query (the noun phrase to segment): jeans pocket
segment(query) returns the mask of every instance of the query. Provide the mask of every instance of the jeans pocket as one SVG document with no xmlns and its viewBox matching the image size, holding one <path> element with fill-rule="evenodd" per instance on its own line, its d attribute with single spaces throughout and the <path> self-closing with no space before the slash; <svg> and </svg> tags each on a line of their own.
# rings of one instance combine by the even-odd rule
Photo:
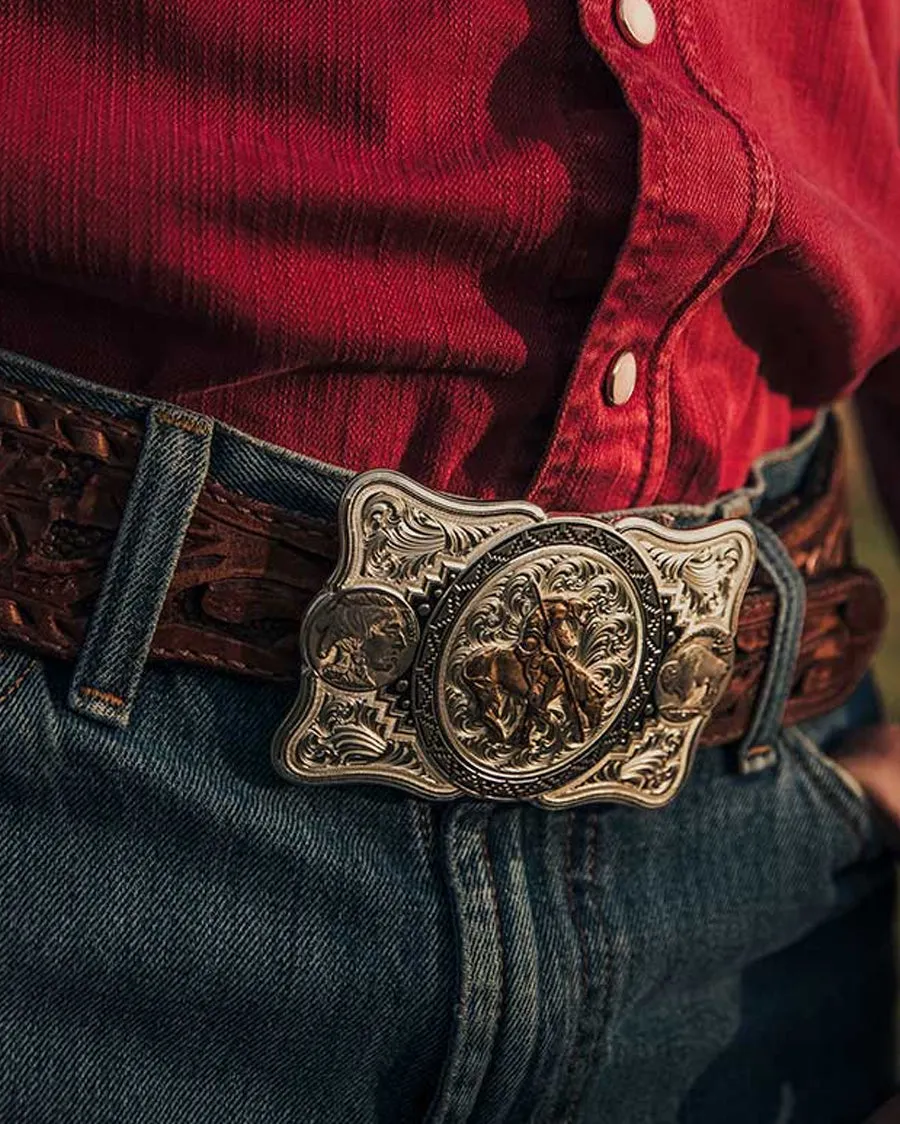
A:
<svg viewBox="0 0 900 1124">
<path fill-rule="evenodd" d="M 792 753 L 813 787 L 820 796 L 825 807 L 852 829 L 867 836 L 871 834 L 874 822 L 874 808 L 858 781 L 832 756 L 825 750 L 803 726 L 788 728 L 783 732 L 781 750 Z"/>
<path fill-rule="evenodd" d="M 824 813 L 831 816 L 864 840 L 873 841 L 879 837 L 879 823 L 874 807 L 859 783 L 840 763 L 833 752 L 848 736 L 861 728 L 878 724 L 882 719 L 881 705 L 871 677 L 867 676 L 849 699 L 839 707 L 817 718 L 786 729 L 782 733 L 781 752 L 790 756 L 804 774 Z"/>
</svg>

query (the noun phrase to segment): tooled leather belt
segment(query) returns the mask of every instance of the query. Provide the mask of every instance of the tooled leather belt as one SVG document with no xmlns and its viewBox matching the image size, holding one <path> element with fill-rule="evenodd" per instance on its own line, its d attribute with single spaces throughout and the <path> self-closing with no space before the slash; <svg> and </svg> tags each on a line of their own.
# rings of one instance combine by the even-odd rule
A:
<svg viewBox="0 0 900 1124">
<path fill-rule="evenodd" d="M 2 387 L 0 396 L 0 640 L 49 657 L 73 660 L 80 649 L 118 528 L 141 447 L 142 425 L 136 421 L 116 419 L 31 389 Z M 327 583 L 339 552 L 338 527 L 251 499 L 209 479 L 200 495 L 152 644 L 150 659 L 193 665 L 263 680 L 294 681 L 301 675 L 301 627 L 308 604 Z M 807 585 L 806 615 L 784 723 L 792 724 L 825 712 L 847 698 L 868 667 L 885 621 L 884 599 L 876 577 L 853 563 L 839 442 L 833 429 L 820 445 L 799 493 L 759 514 L 783 541 Z M 587 683 L 573 663 L 567 673 L 565 599 L 538 595 L 504 654 L 495 644 L 468 656 L 458 671 L 480 703 L 480 718 L 499 732 L 518 705 L 520 759 L 539 735 L 522 724 L 537 722 L 536 682 L 547 712 L 561 714 L 567 705 L 580 734 L 598 706 L 596 685 Z M 731 679 L 704 722 L 702 744 L 724 744 L 745 733 L 766 663 L 778 598 L 764 570 L 756 565 L 736 622 Z M 315 643 L 330 652 L 323 680 L 336 682 L 343 648 L 322 638 L 330 625 L 318 622 Z M 605 673 L 613 692 L 616 668 L 608 661 Z M 716 645 L 710 640 L 705 657 L 715 659 Z"/>
</svg>

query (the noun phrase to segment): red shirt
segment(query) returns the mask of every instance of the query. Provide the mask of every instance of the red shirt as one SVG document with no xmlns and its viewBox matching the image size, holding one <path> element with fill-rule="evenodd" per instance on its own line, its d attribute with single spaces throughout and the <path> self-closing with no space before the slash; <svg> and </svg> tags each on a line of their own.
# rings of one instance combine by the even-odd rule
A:
<svg viewBox="0 0 900 1124">
<path fill-rule="evenodd" d="M 888 396 L 900 374 L 900 162 L 898 98 L 900 6 L 877 0 L 785 5 L 782 0 L 654 0 L 656 38 L 639 46 L 627 34 L 628 17 L 650 27 L 647 0 L 355 0 L 287 4 L 268 0 L 159 0 L 6 0 L 0 17 L 0 344 L 94 379 L 191 405 L 282 445 L 356 469 L 389 465 L 449 491 L 488 497 L 524 494 L 551 509 L 599 510 L 666 500 L 701 500 L 742 481 L 755 454 L 783 443 L 812 408 L 850 390 L 872 369 Z M 609 375 L 623 350 L 637 361 L 634 390 Z"/>
</svg>

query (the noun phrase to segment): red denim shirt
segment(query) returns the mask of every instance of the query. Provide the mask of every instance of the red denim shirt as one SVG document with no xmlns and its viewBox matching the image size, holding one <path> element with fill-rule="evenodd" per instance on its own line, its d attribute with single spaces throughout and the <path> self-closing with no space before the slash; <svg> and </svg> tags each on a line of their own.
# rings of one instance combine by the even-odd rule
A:
<svg viewBox="0 0 900 1124">
<path fill-rule="evenodd" d="M 666 500 L 701 500 L 742 481 L 754 455 L 784 442 L 813 408 L 851 390 L 873 369 L 872 390 L 900 401 L 900 162 L 898 98 L 900 6 L 881 0 L 788 4 L 775 0 L 612 0 L 324 0 L 287 5 L 263 0 L 147 0 L 10 0 L 0 10 L 0 344 L 95 379 L 188 404 L 283 445 L 354 468 L 394 466 L 443 489 L 477 496 L 526 495 L 550 509 L 600 510 Z"/>
</svg>

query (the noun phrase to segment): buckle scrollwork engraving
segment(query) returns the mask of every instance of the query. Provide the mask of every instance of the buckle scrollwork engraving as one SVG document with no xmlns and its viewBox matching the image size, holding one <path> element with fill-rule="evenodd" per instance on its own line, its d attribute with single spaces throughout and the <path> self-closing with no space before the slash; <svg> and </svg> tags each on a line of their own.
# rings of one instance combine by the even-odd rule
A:
<svg viewBox="0 0 900 1124">
<path fill-rule="evenodd" d="M 670 801 L 686 775 L 694 747 L 732 672 L 737 615 L 755 563 L 756 543 L 748 524 L 733 519 L 696 530 L 673 530 L 634 515 L 610 524 L 591 518 L 550 519 L 536 506 L 523 503 L 476 503 L 436 494 L 395 473 L 375 472 L 356 478 L 341 507 L 341 555 L 333 576 L 307 613 L 302 638 L 301 691 L 273 744 L 276 767 L 290 781 L 381 781 L 432 798 L 524 799 L 553 808 L 606 799 L 653 807 Z"/>
</svg>

